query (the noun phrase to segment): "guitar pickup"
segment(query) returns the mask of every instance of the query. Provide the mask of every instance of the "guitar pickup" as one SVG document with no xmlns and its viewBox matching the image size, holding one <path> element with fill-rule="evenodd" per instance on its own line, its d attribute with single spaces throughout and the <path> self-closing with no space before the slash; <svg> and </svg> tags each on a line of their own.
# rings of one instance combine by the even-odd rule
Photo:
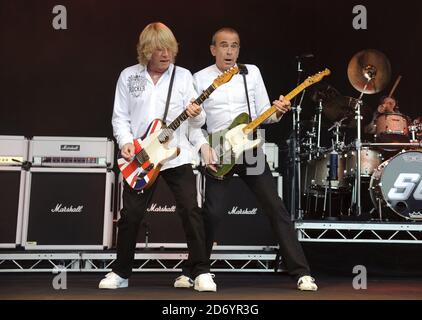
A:
<svg viewBox="0 0 422 320">
<path fill-rule="evenodd" d="M 154 168 L 154 164 L 152 163 L 138 175 L 137 180 L 142 179 L 146 175 Z"/>
<path fill-rule="evenodd" d="M 135 157 L 140 164 L 142 165 L 142 164 L 150 159 L 149 156 L 145 150 L 146 149 L 142 149 Z"/>
</svg>

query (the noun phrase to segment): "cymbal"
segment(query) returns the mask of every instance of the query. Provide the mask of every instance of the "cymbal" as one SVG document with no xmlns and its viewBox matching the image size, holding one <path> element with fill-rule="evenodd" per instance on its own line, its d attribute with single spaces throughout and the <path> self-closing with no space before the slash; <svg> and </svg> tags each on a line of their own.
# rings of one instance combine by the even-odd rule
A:
<svg viewBox="0 0 422 320">
<path fill-rule="evenodd" d="M 391 74 L 391 66 L 387 57 L 380 51 L 373 49 L 366 49 L 355 54 L 349 62 L 347 73 L 348 73 L 348 78 L 353 87 L 360 92 L 367 94 L 374 94 L 383 90 L 387 85 L 390 80 Z"/>
<path fill-rule="evenodd" d="M 351 128 L 356 126 L 356 122 L 354 118 L 355 114 L 355 107 L 358 99 L 352 97 L 339 95 L 341 96 L 338 96 L 323 102 L 323 113 L 329 120 L 334 121 L 339 121 L 344 118 L 346 118 L 343 123 L 347 127 Z M 372 114 L 371 110 L 365 102 L 361 107 L 362 123 L 364 125 L 368 123 L 372 120 Z"/>
<path fill-rule="evenodd" d="M 320 101 L 325 101 L 334 99 L 336 97 L 341 96 L 340 92 L 330 84 L 323 82 L 322 82 L 315 84 L 311 89 L 312 95 L 311 93 L 311 98 L 314 102 L 318 103 Z"/>
</svg>

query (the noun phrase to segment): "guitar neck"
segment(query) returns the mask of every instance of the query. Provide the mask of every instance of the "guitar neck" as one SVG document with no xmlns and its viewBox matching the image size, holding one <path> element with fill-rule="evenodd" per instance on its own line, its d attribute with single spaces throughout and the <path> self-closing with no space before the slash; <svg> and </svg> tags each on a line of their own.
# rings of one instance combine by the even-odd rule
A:
<svg viewBox="0 0 422 320">
<path fill-rule="evenodd" d="M 189 118 L 189 117 L 186 111 L 184 111 L 174 120 L 171 123 L 168 127 L 169 128 L 174 131 L 187 119 Z M 207 89 L 203 91 L 199 97 L 193 102 L 197 104 L 197 105 L 201 105 L 210 95 L 216 88 L 212 83 Z"/>
<path fill-rule="evenodd" d="M 243 131 L 246 135 L 254 130 L 274 113 L 277 111 L 277 108 L 273 105 L 254 120 L 249 123 L 248 125 L 243 128 Z M 303 84 L 303 83 L 297 87 L 285 96 L 285 99 L 290 100 L 293 98 L 303 90 L 307 87 Z"/>
<path fill-rule="evenodd" d="M 211 94 L 217 87 L 212 84 L 209 87 L 201 93 L 201 95 L 193 102 L 199 105 L 201 105 Z"/>
</svg>

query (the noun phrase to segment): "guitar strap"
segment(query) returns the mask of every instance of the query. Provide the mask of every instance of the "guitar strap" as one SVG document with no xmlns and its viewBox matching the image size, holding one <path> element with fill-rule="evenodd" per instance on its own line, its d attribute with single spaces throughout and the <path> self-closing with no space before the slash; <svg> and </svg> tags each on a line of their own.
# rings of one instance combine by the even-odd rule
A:
<svg viewBox="0 0 422 320">
<path fill-rule="evenodd" d="M 247 101 L 249 116 L 252 121 L 252 119 L 250 105 L 249 97 L 248 93 L 248 89 L 247 85 L 246 76 L 248 74 L 248 70 L 246 66 L 246 65 L 238 63 L 239 73 L 240 74 L 243 76 L 245 91 Z"/>
<path fill-rule="evenodd" d="M 247 101 L 249 117 L 250 121 L 252 121 L 252 118 L 250 104 L 248 90 L 246 78 L 247 73 L 248 75 L 248 70 L 246 66 L 246 65 L 238 63 L 239 73 L 240 74 L 243 76 L 245 91 Z M 257 131 L 254 131 L 253 134 L 253 139 L 256 139 L 257 137 Z"/>
<path fill-rule="evenodd" d="M 174 66 L 171 77 L 169 87 L 168 92 L 165 109 L 164 114 L 162 120 L 165 125 L 166 123 L 166 119 L 168 112 L 169 106 L 172 90 L 175 74 L 176 66 L 175 64 Z"/>
</svg>

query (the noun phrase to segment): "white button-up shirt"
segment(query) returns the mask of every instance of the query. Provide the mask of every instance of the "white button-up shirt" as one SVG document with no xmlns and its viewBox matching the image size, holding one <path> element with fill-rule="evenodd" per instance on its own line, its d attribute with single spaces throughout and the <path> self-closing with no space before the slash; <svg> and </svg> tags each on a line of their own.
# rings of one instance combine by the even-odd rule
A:
<svg viewBox="0 0 422 320">
<path fill-rule="evenodd" d="M 127 143 L 132 143 L 135 138 L 139 138 L 144 135 L 152 121 L 157 118 L 162 119 L 164 114 L 171 76 L 174 68 L 172 63 L 168 69 L 160 78 L 156 84 L 154 84 L 145 66 L 138 64 L 127 68 L 122 71 L 117 83 L 112 120 L 113 130 L 114 135 L 120 148 Z M 183 112 L 192 99 L 196 98 L 197 94 L 194 88 L 193 83 L 192 75 L 187 69 L 177 66 L 166 121 L 167 125 Z M 165 163 L 161 170 L 176 167 L 185 164 L 192 163 L 192 146 L 188 139 L 188 127 L 191 126 L 199 128 L 205 123 L 205 115 L 203 110 L 200 115 L 194 118 L 190 118 L 181 124 L 179 128 L 175 131 L 173 138 L 168 145 L 171 147 L 180 146 L 180 152 L 179 156 Z"/>
<path fill-rule="evenodd" d="M 243 76 L 237 73 L 230 81 L 217 88 L 203 104 L 203 108 L 206 114 L 206 118 L 207 130 L 210 134 L 227 128 L 239 114 L 244 113 L 249 114 Z M 247 64 L 248 73 L 246 77 L 250 107 L 252 119 L 254 119 L 271 107 L 267 91 L 260 72 L 257 66 L 253 65 Z M 200 93 L 211 85 L 214 79 L 223 74 L 216 65 L 212 65 L 194 74 L 194 85 L 196 90 Z M 275 114 L 264 122 L 266 123 L 278 122 L 281 118 L 277 118 Z M 193 140 L 198 143 L 197 131 Z M 207 142 L 203 138 L 202 143 Z"/>
</svg>

